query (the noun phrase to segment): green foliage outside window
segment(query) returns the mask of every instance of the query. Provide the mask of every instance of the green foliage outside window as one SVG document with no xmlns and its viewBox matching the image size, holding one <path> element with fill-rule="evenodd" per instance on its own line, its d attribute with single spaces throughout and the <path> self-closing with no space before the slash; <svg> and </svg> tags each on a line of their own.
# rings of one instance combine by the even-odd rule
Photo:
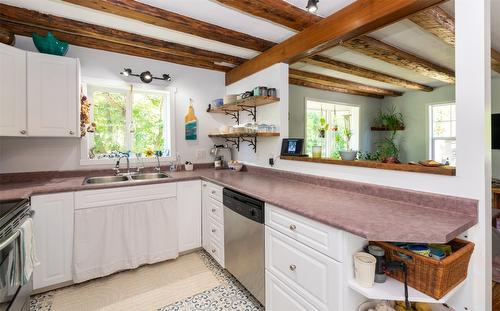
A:
<svg viewBox="0 0 500 311">
<path fill-rule="evenodd" d="M 135 129 L 133 134 L 134 138 L 132 148 L 132 152 L 137 153 L 144 153 L 145 150 L 149 148 L 153 150 L 164 150 L 164 137 L 163 133 L 165 125 L 163 121 L 163 100 L 162 96 L 155 95 L 135 94 L 132 112 L 132 118 L 133 126 Z"/>
<path fill-rule="evenodd" d="M 94 105 L 93 110 L 94 121 L 96 124 L 96 128 L 94 136 L 94 144 L 93 153 L 96 155 L 107 154 L 119 151 L 126 151 L 126 144 L 125 140 L 126 132 L 126 98 L 125 94 L 106 92 L 96 91 L 93 95 L 93 101 Z"/>
<path fill-rule="evenodd" d="M 93 146 L 90 153 L 90 158 L 107 156 L 118 152 L 135 154 L 139 153 L 144 155 L 146 150 L 157 151 L 165 151 L 165 139 L 164 135 L 165 123 L 164 116 L 166 108 L 163 101 L 163 95 L 143 93 L 134 93 L 132 96 L 133 101 L 130 108 L 129 107 L 127 95 L 121 92 L 103 91 L 95 90 L 92 95 L 93 101 L 93 120 L 96 124 L 96 129 L 93 138 Z M 131 110 L 129 118 L 127 121 L 127 108 Z"/>
</svg>

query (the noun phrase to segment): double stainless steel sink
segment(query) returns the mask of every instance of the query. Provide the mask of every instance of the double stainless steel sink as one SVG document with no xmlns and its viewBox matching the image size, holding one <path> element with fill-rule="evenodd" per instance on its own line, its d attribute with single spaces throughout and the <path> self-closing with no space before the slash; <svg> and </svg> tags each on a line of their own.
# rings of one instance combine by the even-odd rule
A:
<svg viewBox="0 0 500 311">
<path fill-rule="evenodd" d="M 119 183 L 123 182 L 148 181 L 162 179 L 166 178 L 170 178 L 170 176 L 164 173 L 144 173 L 142 174 L 121 175 L 115 176 L 111 176 L 89 177 L 85 178 L 83 183 L 84 185 L 99 184 Z"/>
</svg>

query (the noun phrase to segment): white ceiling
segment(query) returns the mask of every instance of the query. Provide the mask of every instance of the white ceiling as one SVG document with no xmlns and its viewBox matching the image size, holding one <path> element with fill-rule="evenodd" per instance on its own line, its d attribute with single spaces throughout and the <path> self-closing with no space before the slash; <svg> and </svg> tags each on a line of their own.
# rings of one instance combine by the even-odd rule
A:
<svg viewBox="0 0 500 311">
<path fill-rule="evenodd" d="M 60 0 L 0 0 L 3 3 L 104 26 L 200 48 L 247 58 L 255 57 L 258 52 L 159 27 L 144 23 L 139 21 L 105 13 L 66 3 Z M 211 0 L 139 0 L 140 2 L 255 36 L 278 43 L 293 35 L 295 32 L 285 27 L 243 13 L 221 5 Z M 408 20 L 404 20 L 376 31 L 370 35 L 380 40 L 445 67 L 454 69 L 454 49 L 432 35 L 424 31 Z M 424 84 L 436 87 L 445 84 L 436 80 L 430 79 L 405 69 L 366 56 L 341 47 L 337 47 L 324 52 L 323 54 L 339 60 Z M 291 67 L 333 76 L 384 88 L 405 91 L 398 87 L 304 64 L 295 64 Z M 320 0 L 317 14 L 321 16 L 328 16 L 356 0 Z M 496 49 L 500 50 L 500 12 L 500 0 L 492 0 L 492 21 L 493 45 Z M 304 10 L 308 0 L 285 0 Z M 455 7 L 451 1 L 442 6 L 452 15 Z"/>
</svg>

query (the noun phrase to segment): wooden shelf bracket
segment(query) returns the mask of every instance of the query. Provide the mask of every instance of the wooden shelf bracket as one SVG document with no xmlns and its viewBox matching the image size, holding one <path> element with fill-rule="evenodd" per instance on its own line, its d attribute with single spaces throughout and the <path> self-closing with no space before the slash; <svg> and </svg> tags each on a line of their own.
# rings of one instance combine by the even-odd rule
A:
<svg viewBox="0 0 500 311">
<path fill-rule="evenodd" d="M 256 154 L 257 144 L 257 136 L 254 137 L 249 138 L 251 139 L 247 139 L 243 137 L 242 136 L 241 141 L 246 142 L 251 146 L 252 146 L 253 149 Z"/>
</svg>

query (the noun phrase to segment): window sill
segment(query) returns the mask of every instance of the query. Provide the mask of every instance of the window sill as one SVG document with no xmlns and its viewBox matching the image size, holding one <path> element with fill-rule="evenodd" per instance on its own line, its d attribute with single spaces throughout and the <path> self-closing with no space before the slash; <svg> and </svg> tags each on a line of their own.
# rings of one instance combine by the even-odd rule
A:
<svg viewBox="0 0 500 311">
<path fill-rule="evenodd" d="M 281 160 L 299 161 L 326 164 L 341 165 L 361 167 L 380 169 L 401 171 L 433 174 L 451 176 L 456 176 L 456 168 L 451 166 L 433 167 L 429 167 L 420 165 L 404 164 L 398 164 L 384 163 L 376 161 L 355 160 L 351 161 L 345 160 L 341 160 L 326 158 L 298 157 L 294 156 L 281 156 Z"/>
</svg>

